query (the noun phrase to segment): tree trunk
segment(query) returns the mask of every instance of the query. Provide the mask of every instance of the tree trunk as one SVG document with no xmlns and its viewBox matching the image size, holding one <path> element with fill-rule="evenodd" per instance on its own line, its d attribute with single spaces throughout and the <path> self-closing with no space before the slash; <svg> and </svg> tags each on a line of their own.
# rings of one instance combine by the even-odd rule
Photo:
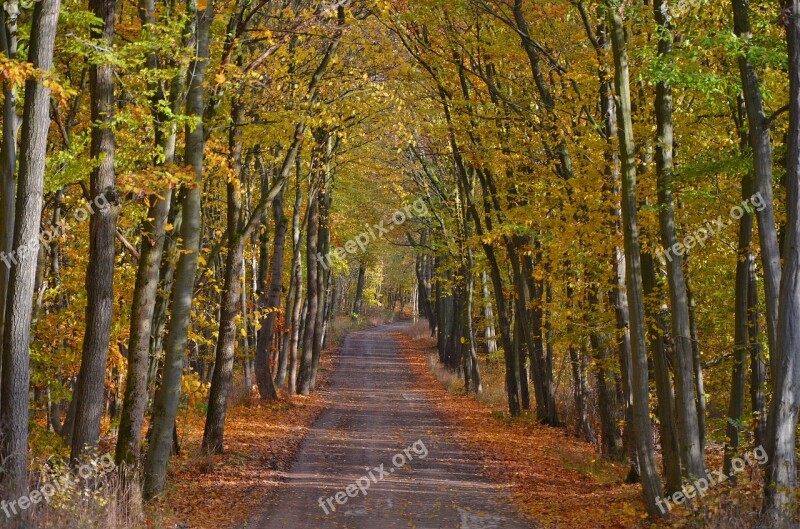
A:
<svg viewBox="0 0 800 529">
<path fill-rule="evenodd" d="M 292 229 L 293 257 L 292 256 L 290 287 L 286 302 L 287 311 L 289 311 L 285 324 L 285 338 L 283 342 L 281 354 L 287 358 L 288 379 L 292 382 L 289 387 L 289 394 L 293 395 L 296 391 L 296 347 L 295 332 L 302 303 L 302 268 L 300 263 L 301 245 L 301 226 L 300 213 L 302 201 L 302 195 L 300 162 L 299 157 L 296 161 L 297 185 L 293 212 Z M 280 387 L 284 387 L 287 379 L 287 373 L 279 370 L 276 383 Z"/>
<path fill-rule="evenodd" d="M 301 254 L 302 249 L 301 240 L 301 225 L 300 212 L 302 200 L 302 193 L 300 163 L 299 159 L 296 163 L 297 181 L 297 187 L 294 207 L 293 228 L 293 274 L 292 283 L 294 290 L 294 299 L 292 307 L 291 326 L 291 336 L 289 341 L 289 392 L 292 396 L 297 393 L 298 351 L 303 308 L 304 304 L 303 295 Z"/>
<path fill-rule="evenodd" d="M 318 298 L 313 340 L 311 390 L 315 389 L 322 350 L 326 311 L 327 307 L 328 271 L 321 260 L 317 259 L 314 263 L 317 267 L 317 294 Z M 328 256 L 330 241 L 330 206 L 331 194 L 324 186 L 318 193 L 317 203 L 319 208 L 318 225 L 318 245 L 319 255 Z"/>
<path fill-rule="evenodd" d="M 15 179 L 17 159 L 17 133 L 19 122 L 17 111 L 17 92 L 13 86 L 8 85 L 3 88 L 2 141 L 0 148 L 0 255 L 10 255 L 13 249 L 15 194 Z M 18 6 L 13 2 L 7 2 L 0 11 L 0 48 L 8 59 L 15 60 L 18 46 L 17 30 Z M 2 339 L 5 320 L 5 311 L 10 275 L 10 265 L 0 266 L 0 374 L 2 370 Z"/>
<path fill-rule="evenodd" d="M 770 133 L 767 119 L 764 110 L 760 86 L 755 67 L 748 59 L 748 55 L 743 53 L 739 56 L 738 61 L 750 132 L 750 143 L 752 150 L 757 192 L 765 206 L 757 214 L 759 239 L 764 270 L 764 283 L 771 371 L 776 374 L 780 365 L 781 350 L 776 346 L 779 292 L 781 281 L 781 264 L 773 206 L 772 173 L 772 153 Z M 734 32 L 738 38 L 748 42 L 752 38 L 747 0 L 732 0 L 734 19 Z"/>
<path fill-rule="evenodd" d="M 477 354 L 477 349 L 475 341 L 475 333 L 472 316 L 474 301 L 475 280 L 473 271 L 474 265 L 474 260 L 472 248 L 467 248 L 467 270 L 465 299 L 462 318 L 463 322 L 462 328 L 463 328 L 466 351 L 465 358 L 465 374 L 468 378 L 467 391 L 471 391 L 477 394 L 482 392 L 482 385 L 479 360 Z"/>
<path fill-rule="evenodd" d="M 258 295 L 267 302 L 262 304 L 261 311 L 267 311 L 258 334 L 256 350 L 256 379 L 261 397 L 265 400 L 277 400 L 278 396 L 270 368 L 270 351 L 273 340 L 277 315 L 281 305 L 283 281 L 283 266 L 285 246 L 287 234 L 288 220 L 284 215 L 283 204 L 284 189 L 280 191 L 273 204 L 273 216 L 275 225 L 268 296 Z M 279 375 L 279 386 L 284 381 L 287 364 L 286 350 L 282 346 L 277 369 Z"/>
<path fill-rule="evenodd" d="M 666 321 L 667 315 L 661 310 L 662 300 L 658 298 L 657 279 L 654 260 L 651 255 L 646 254 L 642 257 L 643 279 L 643 291 L 646 298 L 652 299 L 652 303 L 646 308 L 646 319 L 655 323 L 648 330 L 648 343 L 652 352 L 655 385 L 657 398 L 659 425 L 666 493 L 670 495 L 680 490 L 682 485 L 682 456 L 676 416 L 675 401 L 670 376 L 668 358 L 673 357 L 667 353 L 669 337 L 669 325 Z"/>
<path fill-rule="evenodd" d="M 130 318 L 131 327 L 128 345 L 128 363 L 123 405 L 115 456 L 116 463 L 136 466 L 140 463 L 141 432 L 148 399 L 148 372 L 151 340 L 163 252 L 167 236 L 166 225 L 171 206 L 172 189 L 161 189 L 153 196 L 148 197 L 148 214 L 142 225 L 142 241 Z M 176 127 L 170 123 L 166 128 L 157 126 L 156 143 L 163 150 L 163 164 L 174 163 L 175 151 Z M 170 106 L 174 113 L 178 113 L 185 72 L 180 72 L 173 80 L 173 88 L 170 92 Z M 140 7 L 140 19 L 147 25 L 155 20 L 153 0 L 149 0 Z M 163 92 L 159 87 L 153 100 L 153 111 L 158 120 L 166 119 L 165 114 L 158 109 L 164 99 Z M 148 58 L 148 67 L 157 67 L 157 57 L 153 53 Z"/>
<path fill-rule="evenodd" d="M 756 423 L 754 427 L 755 446 L 766 446 L 767 440 L 766 432 L 767 422 L 765 389 L 766 383 L 766 366 L 762 356 L 760 333 L 760 323 L 757 285 L 755 271 L 755 260 L 750 258 L 748 306 L 749 322 L 748 329 L 751 372 L 751 383 L 750 387 L 751 405 Z"/>
<path fill-rule="evenodd" d="M 15 264 L 11 269 L 5 311 L 5 324 L 3 337 L 2 388 L 0 408 L 0 429 L 3 433 L 0 443 L 0 457 L 4 471 L 0 477 L 0 485 L 7 500 L 27 495 L 28 487 L 27 461 L 28 445 L 30 361 L 31 322 L 39 231 L 41 219 L 47 137 L 50 123 L 49 110 L 50 89 L 37 77 L 26 82 L 22 128 L 18 187 L 16 199 L 14 232 Z M 51 71 L 60 0 L 41 0 L 34 8 L 28 60 L 38 71 L 47 72 Z"/>
<path fill-rule="evenodd" d="M 730 474 L 732 459 L 737 456 L 740 441 L 739 437 L 744 410 L 746 378 L 746 365 L 750 348 L 749 331 L 750 318 L 749 310 L 750 269 L 753 258 L 751 250 L 753 222 L 753 214 L 744 210 L 739 226 L 736 273 L 735 278 L 734 328 L 734 363 L 726 429 L 727 441 L 725 449 L 724 470 L 726 474 Z M 742 196 L 746 201 L 753 194 L 749 176 L 743 176 L 742 181 Z"/>
<path fill-rule="evenodd" d="M 696 305 L 692 290 L 690 281 L 687 280 L 686 285 L 687 297 L 689 308 L 689 322 L 693 361 L 693 378 L 695 386 L 697 415 L 700 435 L 700 440 L 701 452 L 705 454 L 706 438 L 706 414 L 707 406 L 702 365 L 700 353 L 700 349 L 696 315 Z"/>
<path fill-rule="evenodd" d="M 115 457 L 118 464 L 136 465 L 140 457 L 141 431 L 148 397 L 148 371 L 150 343 L 155 305 L 158 294 L 159 272 L 165 236 L 165 225 L 170 206 L 171 191 L 166 191 L 163 198 L 152 197 L 147 219 L 144 222 L 141 254 L 131 310 L 131 328 L 128 346 L 128 365 L 123 407 Z"/>
<path fill-rule="evenodd" d="M 618 133 L 622 166 L 622 211 L 626 266 L 626 281 L 630 314 L 632 353 L 632 388 L 634 433 L 646 509 L 653 516 L 663 515 L 656 502 L 662 493 L 660 480 L 656 466 L 649 414 L 649 388 L 644 315 L 644 302 L 642 292 L 642 277 L 636 190 L 636 169 L 627 52 L 624 23 L 621 15 L 612 2 L 608 4 L 615 69 L 615 85 L 618 101 Z"/>
<path fill-rule="evenodd" d="M 623 440 L 618 425 L 620 418 L 615 379 L 613 373 L 615 368 L 613 360 L 613 351 L 610 337 L 596 328 L 597 324 L 592 317 L 587 315 L 587 322 L 591 330 L 590 339 L 595 358 L 598 398 L 598 403 L 601 433 L 600 443 L 602 456 L 611 461 L 622 461 L 624 456 Z M 589 304 L 593 314 L 599 314 L 602 309 L 596 285 L 591 287 L 589 295 Z"/>
<path fill-rule="evenodd" d="M 229 243 L 228 254 L 225 267 L 223 292 L 221 301 L 219 330 L 215 354 L 215 366 L 210 388 L 207 414 L 202 445 L 203 452 L 210 454 L 223 452 L 224 430 L 228 396 L 232 381 L 235 356 L 236 330 L 236 317 L 239 311 L 240 291 L 241 282 L 239 276 L 243 263 L 243 253 L 244 249 L 239 230 L 232 230 L 233 234 Z M 229 199 L 229 209 L 237 211 L 236 218 L 241 205 L 230 207 L 234 203 L 238 203 L 239 198 Z M 236 183 L 228 183 L 229 187 L 236 186 Z M 234 191 L 234 196 L 239 193 Z"/>
<path fill-rule="evenodd" d="M 485 321 L 486 354 L 491 355 L 496 353 L 498 349 L 497 344 L 494 319 L 494 312 L 492 304 L 488 278 L 485 270 L 480 275 L 481 279 L 482 295 L 482 299 L 484 306 L 483 313 Z"/>
<path fill-rule="evenodd" d="M 219 324 L 215 354 L 215 367 L 210 387 L 206 420 L 202 445 L 203 452 L 207 454 L 223 454 L 224 444 L 224 430 L 228 396 L 232 382 L 235 359 L 235 346 L 237 337 L 236 323 L 241 297 L 241 282 L 240 275 L 244 265 L 244 251 L 247 240 L 243 233 L 242 202 L 240 183 L 236 178 L 227 182 L 227 226 L 228 240 L 222 293 L 220 299 L 220 309 Z M 238 178 L 242 178 L 242 124 L 245 110 L 241 97 L 238 93 L 232 105 L 231 114 L 232 125 L 229 136 L 229 145 L 231 170 Z"/>
<path fill-rule="evenodd" d="M 576 437 L 592 443 L 595 439 L 594 433 L 589 422 L 587 405 L 588 393 L 586 371 L 587 371 L 585 350 L 583 346 L 571 344 L 569 348 L 570 359 L 572 368 L 573 380 L 573 397 L 575 401 L 576 411 Z"/>
<path fill-rule="evenodd" d="M 632 368 L 633 363 L 629 319 L 629 309 L 625 281 L 626 275 L 626 267 L 624 253 L 621 248 L 615 248 L 615 270 L 614 303 L 618 337 L 617 347 L 620 365 L 620 381 L 624 412 L 623 443 L 629 458 L 630 466 L 626 481 L 628 483 L 638 482 L 640 478 L 639 466 L 635 440 L 633 415 Z M 618 210 L 620 219 L 622 210 Z"/>
<path fill-rule="evenodd" d="M 687 478 L 694 479 L 706 475 L 698 422 L 693 372 L 693 360 L 689 318 L 689 307 L 682 259 L 669 253 L 665 264 L 669 287 L 672 324 L 672 340 L 674 344 L 676 416 L 681 448 L 681 458 Z M 659 81 L 656 85 L 655 109 L 657 122 L 656 161 L 659 208 L 659 222 L 662 245 L 667 251 L 677 245 L 672 189 L 673 185 L 673 152 L 674 148 L 672 112 L 672 87 L 667 81 Z M 658 56 L 669 61 L 672 55 L 673 37 L 668 0 L 655 0 L 653 6 L 658 29 Z"/>
<path fill-rule="evenodd" d="M 114 304 L 113 280 L 114 276 L 116 225 L 118 215 L 114 163 L 115 135 L 113 127 L 114 115 L 114 72 L 110 63 L 90 64 L 91 119 L 93 123 L 90 156 L 100 164 L 92 171 L 90 181 L 90 208 L 94 209 L 90 219 L 89 262 L 86 277 L 87 305 L 86 312 L 86 326 L 80 370 L 77 381 L 77 409 L 71 449 L 72 462 L 78 462 L 85 452 L 94 450 L 99 440 L 106 369 Z M 90 0 L 90 9 L 104 24 L 92 31 L 93 38 L 102 46 L 110 46 L 113 40 L 116 0 Z"/>
<path fill-rule="evenodd" d="M 787 27 L 787 39 L 789 74 L 789 125 L 786 160 L 787 164 L 786 180 L 787 196 L 787 229 L 784 242 L 784 271 L 781 284 L 777 336 L 777 351 L 781 352 L 777 369 L 773 370 L 774 390 L 768 423 L 768 451 L 769 459 L 766 474 L 764 510 L 767 520 L 774 527 L 790 525 L 795 503 L 797 483 L 796 442 L 796 431 L 800 401 L 800 307 L 800 0 L 786 0 L 783 13 L 784 21 Z M 771 206 L 771 196 L 768 201 Z"/>
<path fill-rule="evenodd" d="M 359 266 L 356 291 L 355 298 L 353 306 L 353 317 L 356 318 L 360 315 L 362 307 L 364 285 L 366 269 L 363 265 Z"/>
<path fill-rule="evenodd" d="M 298 380 L 298 394 L 307 395 L 312 391 L 314 362 L 313 355 L 314 334 L 316 325 L 316 315 L 318 307 L 317 276 L 317 252 L 318 202 L 315 194 L 311 194 L 309 199 L 306 241 L 307 285 L 307 304 L 306 317 L 300 322 L 305 324 L 303 339 L 302 355 Z"/>
<path fill-rule="evenodd" d="M 175 271 L 175 281 L 172 294 L 172 313 L 169 326 L 161 385 L 156 395 L 152 423 L 152 430 L 144 467 L 144 496 L 148 499 L 162 493 L 165 485 L 168 460 L 172 449 L 176 415 L 180 399 L 184 359 L 191 316 L 193 292 L 200 246 L 201 196 L 200 191 L 203 172 L 204 148 L 204 126 L 201 119 L 204 112 L 204 84 L 209 54 L 211 22 L 213 18 L 213 4 L 209 3 L 205 10 L 198 12 L 195 0 L 190 0 L 188 7 L 190 19 L 196 39 L 197 56 L 189 67 L 190 77 L 186 103 L 187 115 L 200 119 L 193 131 L 187 126 L 186 137 L 185 160 L 194 170 L 197 185 L 184 189 L 182 219 L 180 238 L 181 253 Z"/>
</svg>

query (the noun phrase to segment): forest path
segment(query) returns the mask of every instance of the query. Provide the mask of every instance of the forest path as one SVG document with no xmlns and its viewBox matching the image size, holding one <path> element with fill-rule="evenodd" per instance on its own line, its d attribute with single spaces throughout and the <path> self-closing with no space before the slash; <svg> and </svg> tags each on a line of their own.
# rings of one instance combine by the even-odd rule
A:
<svg viewBox="0 0 800 529">
<path fill-rule="evenodd" d="M 338 528 L 356 529 L 443 528 L 480 529 L 527 529 L 533 526 L 516 515 L 507 488 L 492 483 L 482 472 L 479 455 L 459 446 L 453 439 L 451 428 L 437 415 L 431 398 L 419 383 L 390 334 L 402 329 L 405 324 L 400 322 L 351 333 L 345 339 L 338 366 L 325 395 L 329 405 L 309 431 L 281 488 L 269 498 L 264 514 L 250 526 L 262 529 L 315 529 Z"/>
</svg>

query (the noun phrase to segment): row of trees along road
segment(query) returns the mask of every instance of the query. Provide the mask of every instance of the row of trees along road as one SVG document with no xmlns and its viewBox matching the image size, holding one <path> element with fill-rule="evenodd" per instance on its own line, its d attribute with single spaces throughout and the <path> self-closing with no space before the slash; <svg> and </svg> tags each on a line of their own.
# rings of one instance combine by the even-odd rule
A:
<svg viewBox="0 0 800 529">
<path fill-rule="evenodd" d="M 776 4 L 595 0 L 446 0 L 442 2 L 371 0 L 322 4 L 305 0 L 199 0 L 143 2 L 40 0 L 32 5 L 11 0 L 0 13 L 3 107 L 0 152 L 0 248 L 9 263 L 0 267 L 0 483 L 3 499 L 28 494 L 32 460 L 59 453 L 75 464 L 95 454 L 103 441 L 115 443 L 115 459 L 150 499 L 164 492 L 170 456 L 181 447 L 176 418 L 195 382 L 205 398 L 204 453 L 224 451 L 226 413 L 239 386 L 268 400 L 313 392 L 337 315 L 358 317 L 370 304 L 417 310 L 427 319 L 442 363 L 463 376 L 465 391 L 479 393 L 489 380 L 482 368 L 499 358 L 509 415 L 527 415 L 596 443 L 603 458 L 625 462 L 651 516 L 664 516 L 656 501 L 706 472 L 706 445 L 724 441 L 726 470 L 749 445 L 767 447 L 762 519 L 773 528 L 790 523 L 797 483 L 796 436 L 800 382 L 800 100 L 800 0 Z M 411 203 L 425 203 L 425 210 L 354 252 L 335 251 Z"/>
</svg>

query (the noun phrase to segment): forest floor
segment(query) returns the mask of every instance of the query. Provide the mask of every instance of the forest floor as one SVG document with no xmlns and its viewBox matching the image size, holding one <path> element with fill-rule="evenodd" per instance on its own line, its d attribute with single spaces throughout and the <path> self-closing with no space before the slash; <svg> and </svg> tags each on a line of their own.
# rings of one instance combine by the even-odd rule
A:
<svg viewBox="0 0 800 529">
<path fill-rule="evenodd" d="M 273 492 L 281 482 L 281 476 L 290 466 L 308 429 L 327 406 L 323 390 L 308 396 L 283 397 L 281 401 L 273 403 L 261 403 L 255 398 L 250 403 L 247 395 L 229 410 L 225 430 L 225 454 L 211 458 L 199 455 L 204 425 L 203 418 L 194 417 L 179 424 L 182 444 L 181 454 L 171 459 L 167 492 L 147 506 L 148 529 L 227 529 L 240 527 L 255 513 L 260 512 L 265 497 Z M 325 388 L 337 357 L 329 353 L 322 361 L 320 387 Z"/>
</svg>

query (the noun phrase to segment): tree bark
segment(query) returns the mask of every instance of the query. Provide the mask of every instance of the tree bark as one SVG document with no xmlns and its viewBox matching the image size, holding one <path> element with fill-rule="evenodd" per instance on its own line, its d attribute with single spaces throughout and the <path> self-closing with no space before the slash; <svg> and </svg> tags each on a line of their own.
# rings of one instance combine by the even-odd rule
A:
<svg viewBox="0 0 800 529">
<path fill-rule="evenodd" d="M 689 307 L 682 259 L 669 253 L 666 260 L 667 275 L 669 287 L 675 363 L 674 367 L 675 379 L 676 414 L 681 450 L 681 458 L 687 479 L 694 479 L 706 475 L 698 422 L 693 372 L 693 359 L 689 317 Z M 672 88 L 668 82 L 661 80 L 656 85 L 655 109 L 657 124 L 657 137 L 655 154 L 659 203 L 659 221 L 662 245 L 667 250 L 677 245 L 672 189 L 673 185 L 673 152 L 674 148 L 672 110 Z M 658 29 L 658 56 L 669 61 L 672 54 L 673 42 L 673 31 L 668 0 L 655 0 L 653 6 Z"/>
<path fill-rule="evenodd" d="M 737 261 L 735 276 L 734 329 L 734 362 L 726 429 L 727 440 L 724 459 L 724 471 L 730 475 L 732 459 L 736 457 L 739 446 L 740 427 L 744 410 L 746 378 L 746 365 L 750 348 L 749 329 L 750 320 L 749 309 L 750 272 L 753 258 L 751 250 L 753 223 L 753 214 L 745 210 L 740 221 L 738 238 Z M 752 187 L 749 183 L 750 177 L 745 175 L 742 179 L 742 199 L 748 199 L 752 194 Z"/>
<path fill-rule="evenodd" d="M 312 359 L 311 390 L 315 389 L 322 350 L 327 301 L 328 279 L 328 270 L 318 258 L 315 263 L 317 268 L 317 300 L 316 320 L 314 328 Z M 326 174 L 326 182 L 318 193 L 317 203 L 319 208 L 317 245 L 319 250 L 318 254 L 324 256 L 328 255 L 330 244 L 330 204 L 331 196 L 330 192 L 326 187 L 329 181 Z"/>
<path fill-rule="evenodd" d="M 318 308 L 317 275 L 317 268 L 316 264 L 317 254 L 318 200 L 316 194 L 312 193 L 309 198 L 308 211 L 308 218 L 306 231 L 307 295 L 307 303 L 306 318 L 300 322 L 305 324 L 302 343 L 302 354 L 298 379 L 298 394 L 307 395 L 312 391 L 313 373 L 313 353 L 314 335 L 316 324 L 316 313 Z"/>
<path fill-rule="evenodd" d="M 198 12 L 195 0 L 189 0 L 188 7 L 192 32 L 196 40 L 196 55 L 189 67 L 189 89 L 186 102 L 187 115 L 200 119 L 193 131 L 187 127 L 186 135 L 185 160 L 194 169 L 196 185 L 184 189 L 180 242 L 181 252 L 175 272 L 175 280 L 172 295 L 172 313 L 169 326 L 161 385 L 156 395 L 152 423 L 152 430 L 144 467 L 144 496 L 148 499 L 162 493 L 165 485 L 167 466 L 172 447 L 176 415 L 180 399 L 182 374 L 191 316 L 193 292 L 200 246 L 201 195 L 200 191 L 203 172 L 204 148 L 204 125 L 202 121 L 205 106 L 204 95 L 204 84 L 209 55 L 211 21 L 213 17 L 213 4 L 209 3 L 206 9 Z"/>
<path fill-rule="evenodd" d="M 6 499 L 15 499 L 28 493 L 27 459 L 28 445 L 30 362 L 31 323 L 39 232 L 41 217 L 48 130 L 50 124 L 49 107 L 50 90 L 39 78 L 26 81 L 22 127 L 18 185 L 15 206 L 14 243 L 16 263 L 11 267 L 5 311 L 5 322 L 2 351 L 3 355 L 0 412 L 0 430 L 4 434 L 0 440 L 0 457 L 4 471 L 0 477 L 0 486 Z M 40 0 L 34 9 L 28 59 L 32 66 L 43 72 L 50 72 L 53 61 L 53 54 L 60 4 L 60 0 Z"/>
<path fill-rule="evenodd" d="M 360 315 L 363 301 L 363 295 L 365 276 L 366 270 L 364 266 L 360 265 L 358 270 L 358 274 L 355 298 L 353 306 L 353 317 L 356 318 Z"/>
<path fill-rule="evenodd" d="M 288 219 L 284 216 L 283 203 L 283 189 L 278 195 L 273 203 L 274 232 L 269 289 L 267 296 L 259 295 L 263 298 L 261 310 L 266 311 L 266 315 L 263 319 L 258 334 L 256 350 L 256 380 L 262 400 L 276 400 L 278 396 L 270 367 L 270 350 L 273 340 L 277 315 L 281 305 L 283 281 L 283 263 L 288 224 Z M 286 351 L 282 346 L 277 369 L 279 376 L 279 386 L 285 378 L 287 363 Z"/>
<path fill-rule="evenodd" d="M 747 53 L 742 53 L 738 59 L 739 68 L 750 133 L 750 144 L 752 149 L 756 183 L 756 190 L 765 206 L 757 214 L 759 239 L 764 271 L 764 282 L 771 370 L 774 374 L 779 370 L 781 352 L 777 345 L 777 328 L 779 293 L 781 281 L 781 272 L 780 255 L 773 206 L 772 173 L 772 151 L 770 133 L 768 123 L 764 110 L 760 86 L 755 67 L 749 60 Z M 747 0 L 732 0 L 734 19 L 734 34 L 746 44 L 752 39 Z"/>
<path fill-rule="evenodd" d="M 297 186 L 293 211 L 292 228 L 292 243 L 293 253 L 290 271 L 291 271 L 290 287 L 286 300 L 287 313 L 281 355 L 287 358 L 287 371 L 279 370 L 276 383 L 280 387 L 284 387 L 288 379 L 291 383 L 288 389 L 291 396 L 296 393 L 296 347 L 296 343 L 294 339 L 300 308 L 302 304 L 302 270 L 300 265 L 301 239 L 300 212 L 302 201 L 302 188 L 300 184 L 301 167 L 300 160 L 296 160 Z"/>
<path fill-rule="evenodd" d="M 765 389 L 766 383 L 766 367 L 761 350 L 760 323 L 757 286 L 755 270 L 755 260 L 751 258 L 749 273 L 749 291 L 748 300 L 749 324 L 748 329 L 751 372 L 751 383 L 750 387 L 751 405 L 756 423 L 754 427 L 755 446 L 766 446 L 767 440 L 766 432 L 767 422 Z"/>
<path fill-rule="evenodd" d="M 114 71 L 110 63 L 89 65 L 92 127 L 91 157 L 100 164 L 92 171 L 90 181 L 90 206 L 93 210 L 90 220 L 89 262 L 86 277 L 87 307 L 86 312 L 86 330 L 76 392 L 77 400 L 76 417 L 71 449 L 71 459 L 75 464 L 85 453 L 94 449 L 99 441 L 100 423 L 103 411 L 103 395 L 105 388 L 105 372 L 108 354 L 114 303 L 113 281 L 114 277 L 116 226 L 118 216 L 114 164 L 115 136 L 113 127 L 114 115 Z M 90 9 L 104 24 L 92 30 L 92 36 L 100 45 L 110 47 L 113 42 L 116 0 L 90 0 Z"/>
<path fill-rule="evenodd" d="M 207 413 L 202 444 L 202 451 L 207 454 L 218 454 L 223 453 L 225 419 L 227 410 L 227 401 L 232 381 L 235 358 L 236 330 L 236 317 L 239 311 L 241 281 L 240 274 L 244 265 L 244 251 L 247 238 L 243 235 L 242 202 L 240 182 L 237 178 L 227 181 L 227 252 L 224 270 L 223 286 L 220 301 L 219 325 L 215 353 L 215 366 L 209 393 Z M 229 136 L 229 143 L 231 170 L 238 178 L 242 178 L 242 137 L 241 126 L 244 116 L 244 108 L 241 94 L 237 94 L 232 106 L 231 113 L 232 125 Z"/>
<path fill-rule="evenodd" d="M 482 392 L 482 385 L 479 360 L 477 354 L 477 349 L 475 341 L 475 332 L 472 318 L 474 301 L 475 279 L 473 271 L 474 265 L 474 260 L 472 248 L 467 248 L 467 271 L 465 299 L 462 318 L 463 322 L 462 326 L 463 330 L 466 350 L 465 359 L 465 375 L 467 379 L 466 389 L 477 394 Z"/>
<path fill-rule="evenodd" d="M 148 198 L 148 214 L 142 225 L 142 241 L 130 317 L 131 325 L 128 347 L 128 362 L 126 383 L 115 456 L 116 464 L 136 466 L 140 463 L 141 433 L 148 397 L 148 378 L 150 349 L 158 291 L 161 262 L 167 235 L 166 226 L 171 206 L 172 190 L 164 187 Z M 177 127 L 169 122 L 166 127 L 157 125 L 156 144 L 163 152 L 163 162 L 155 161 L 166 165 L 174 162 Z M 173 80 L 170 95 L 170 107 L 176 115 L 179 111 L 185 72 L 181 71 Z M 160 86 L 155 88 L 152 108 L 157 124 L 169 118 L 158 107 L 166 99 Z M 155 20 L 155 6 L 153 0 L 147 0 L 139 5 L 140 18 L 143 24 L 152 24 Z M 147 57 L 148 67 L 156 68 L 159 59 L 154 53 Z"/>
<path fill-rule="evenodd" d="M 293 249 L 292 272 L 292 285 L 294 292 L 290 325 L 291 331 L 290 339 L 288 340 L 289 346 L 289 394 L 294 395 L 297 391 L 298 353 L 300 331 L 302 321 L 301 317 L 304 303 L 303 298 L 301 251 L 302 251 L 301 236 L 301 222 L 300 213 L 302 201 L 301 166 L 299 158 L 296 163 L 297 185 L 294 208 L 293 223 Z"/>
<path fill-rule="evenodd" d="M 661 310 L 662 300 L 653 296 L 658 296 L 656 271 L 653 256 L 646 254 L 642 257 L 643 279 L 643 290 L 645 297 L 653 300 L 646 310 L 646 320 L 655 322 L 648 330 L 648 344 L 652 353 L 653 367 L 658 409 L 659 426 L 662 454 L 662 461 L 665 478 L 665 492 L 670 495 L 680 490 L 682 485 L 682 456 L 676 416 L 676 405 L 671 382 L 668 362 L 667 343 L 669 336 L 669 325 L 666 320 L 666 314 Z"/>
<path fill-rule="evenodd" d="M 784 23 L 787 27 L 788 67 L 789 75 L 789 124 L 786 161 L 787 215 L 786 233 L 784 243 L 784 271 L 781 283 L 777 337 L 777 351 L 781 351 L 777 370 L 773 370 L 774 390 L 768 422 L 768 451 L 769 459 L 766 471 L 764 513 L 769 524 L 775 527 L 790 525 L 795 503 L 797 486 L 796 431 L 800 401 L 800 0 L 786 0 L 783 12 Z"/>
<path fill-rule="evenodd" d="M 589 315 L 587 315 L 587 322 L 591 330 L 590 339 L 595 359 L 601 437 L 600 442 L 602 456 L 611 461 L 622 461 L 624 456 L 624 450 L 622 437 L 618 424 L 621 418 L 619 414 L 619 406 L 614 375 L 613 348 L 609 335 L 597 329 L 597 325 Z M 596 285 L 591 287 L 589 295 L 589 305 L 593 313 L 599 313 L 601 309 L 600 297 Z"/>
<path fill-rule="evenodd" d="M 0 255 L 10 255 L 13 249 L 15 194 L 15 181 L 17 158 L 17 133 L 19 122 L 17 111 L 17 92 L 13 86 L 3 87 L 2 144 L 0 148 Z M 8 1 L 0 11 L 0 48 L 9 60 L 16 59 L 18 43 L 17 37 L 19 8 L 16 2 Z M 0 337 L 4 334 L 5 312 L 10 275 L 10 265 L 0 266 Z M 0 338 L 0 374 L 2 371 L 2 339 Z"/>
<path fill-rule="evenodd" d="M 483 311 L 485 326 L 486 353 L 489 355 L 495 354 L 498 350 L 496 337 L 494 318 L 494 312 L 492 304 L 488 278 L 485 270 L 480 275 L 481 279 Z"/>
<path fill-rule="evenodd" d="M 656 517 L 663 515 L 656 502 L 662 493 L 660 480 L 656 466 L 649 414 L 649 389 L 643 297 L 642 292 L 642 277 L 636 190 L 636 171 L 628 63 L 624 24 L 620 8 L 610 1 L 608 5 L 615 70 L 615 85 L 618 102 L 618 133 L 622 165 L 622 208 L 626 269 L 626 281 L 629 305 L 632 352 L 632 386 L 634 433 L 646 509 L 649 514 Z"/>
</svg>

